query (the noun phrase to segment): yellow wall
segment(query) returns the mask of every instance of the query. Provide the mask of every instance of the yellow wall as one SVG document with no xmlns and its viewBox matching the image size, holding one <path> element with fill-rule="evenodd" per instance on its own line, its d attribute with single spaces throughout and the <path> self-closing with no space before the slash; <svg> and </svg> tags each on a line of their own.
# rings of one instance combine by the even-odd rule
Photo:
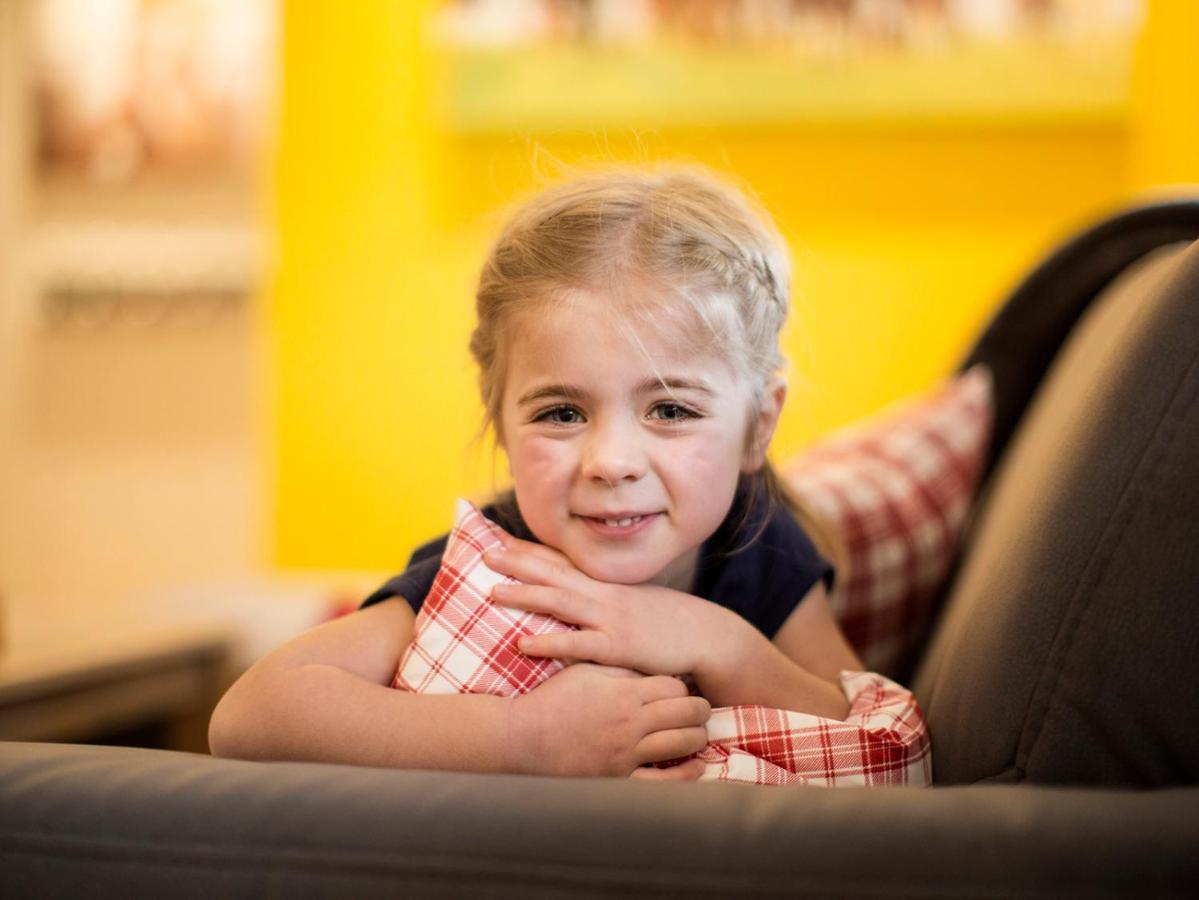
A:
<svg viewBox="0 0 1199 900">
<path fill-rule="evenodd" d="M 1133 100 L 1130 119 L 1134 186 L 1145 190 L 1167 185 L 1194 184 L 1199 180 L 1199 4 L 1192 0 L 1150 0 L 1148 17 L 1137 48 L 1137 64 L 1133 72 Z"/>
<path fill-rule="evenodd" d="M 1123 202 L 1138 188 L 1197 176 L 1195 124 L 1178 125 L 1172 112 L 1188 102 L 1194 124 L 1199 54 L 1171 27 L 1170 17 L 1195 18 L 1192 3 L 1156 2 L 1146 35 L 1155 52 L 1140 54 L 1132 114 L 1056 126 L 1043 122 L 777 127 L 704 133 L 599 131 L 582 135 L 459 134 L 443 126 L 441 64 L 419 39 L 431 3 L 362 2 L 331 9 L 313 0 L 289 0 L 284 5 L 283 116 L 275 183 L 278 263 L 267 323 L 269 392 L 274 436 L 268 467 L 274 507 L 275 560 L 284 566 L 388 568 L 401 565 L 412 546 L 446 527 L 454 496 L 487 494 L 493 475 L 489 454 L 472 442 L 480 417 L 465 343 L 471 326 L 471 282 L 500 208 L 562 162 L 683 158 L 730 171 L 754 189 L 777 216 L 795 255 L 797 312 L 788 340 L 794 388 L 775 451 L 782 455 L 825 431 L 927 385 L 950 370 L 1007 289 L 1053 242 Z"/>
</svg>

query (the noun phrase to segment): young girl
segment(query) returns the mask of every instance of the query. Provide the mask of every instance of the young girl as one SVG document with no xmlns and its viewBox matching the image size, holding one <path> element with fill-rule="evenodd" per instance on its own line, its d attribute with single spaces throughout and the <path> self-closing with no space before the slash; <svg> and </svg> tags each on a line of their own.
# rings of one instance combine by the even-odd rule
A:
<svg viewBox="0 0 1199 900">
<path fill-rule="evenodd" d="M 231 688 L 214 713 L 209 737 L 214 754 L 264 759 L 306 759 L 401 767 L 690 779 L 704 771 L 698 760 L 661 770 L 651 764 L 688 756 L 704 747 L 710 706 L 757 704 L 844 719 L 849 705 L 837 681 L 840 670 L 862 668 L 830 614 L 826 596 L 833 571 L 813 546 L 765 457 L 786 396 L 778 344 L 788 305 L 789 270 L 781 240 L 765 216 L 738 193 L 703 173 L 673 169 L 598 174 L 549 190 L 522 207 L 505 227 L 483 268 L 477 294 L 478 323 L 471 341 L 489 421 L 508 459 L 515 492 L 483 511 L 513 535 L 487 565 L 521 583 L 496 587 L 495 603 L 554 616 L 579 630 L 522 639 L 522 653 L 577 661 L 523 696 L 418 695 L 389 688 L 439 564 L 444 538 L 417 551 L 408 570 L 368 598 L 361 611 L 308 632 L 260 660 Z"/>
</svg>

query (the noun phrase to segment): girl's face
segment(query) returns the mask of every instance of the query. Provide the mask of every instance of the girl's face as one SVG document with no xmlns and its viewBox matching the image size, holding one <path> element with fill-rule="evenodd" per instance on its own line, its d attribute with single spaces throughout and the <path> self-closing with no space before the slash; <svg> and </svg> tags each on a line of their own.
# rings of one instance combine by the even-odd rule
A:
<svg viewBox="0 0 1199 900">
<path fill-rule="evenodd" d="M 632 337 L 605 312 L 611 301 L 603 295 L 580 292 L 568 302 L 544 305 L 518 322 L 508 352 L 509 364 L 501 411 L 502 432 L 521 514 L 538 540 L 565 553 L 577 567 L 593 578 L 613 583 L 637 584 L 651 581 L 689 590 L 700 544 L 717 529 L 731 506 L 739 473 L 760 467 L 784 397 L 781 383 L 771 390 L 754 422 L 757 450 L 746 453 L 749 394 L 723 359 L 693 355 L 648 329 Z"/>
</svg>

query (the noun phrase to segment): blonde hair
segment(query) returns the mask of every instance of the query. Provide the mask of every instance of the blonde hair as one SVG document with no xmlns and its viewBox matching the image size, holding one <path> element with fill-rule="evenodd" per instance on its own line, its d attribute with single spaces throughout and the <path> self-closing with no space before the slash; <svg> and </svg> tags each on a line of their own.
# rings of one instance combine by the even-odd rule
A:
<svg viewBox="0 0 1199 900">
<path fill-rule="evenodd" d="M 482 268 L 476 295 L 477 322 L 469 347 L 479 367 L 480 387 L 488 421 L 503 445 L 501 412 L 508 362 L 506 351 L 516 320 L 534 309 L 579 291 L 604 292 L 605 296 L 628 298 L 611 314 L 635 318 L 692 344 L 694 350 L 718 353 L 746 383 L 751 400 L 747 424 L 747 442 L 765 389 L 785 363 L 778 342 L 789 308 L 790 268 L 784 243 L 768 213 L 742 193 L 699 168 L 670 167 L 650 170 L 621 168 L 594 173 L 547 189 L 518 207 L 503 227 Z M 782 488 L 781 482 L 768 464 L 762 484 L 796 513 L 805 526 L 816 524 Z"/>
</svg>

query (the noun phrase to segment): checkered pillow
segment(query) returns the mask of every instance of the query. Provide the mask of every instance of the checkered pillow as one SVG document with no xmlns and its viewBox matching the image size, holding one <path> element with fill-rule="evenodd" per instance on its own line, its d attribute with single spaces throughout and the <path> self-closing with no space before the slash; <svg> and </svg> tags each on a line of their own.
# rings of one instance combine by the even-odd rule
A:
<svg viewBox="0 0 1199 900">
<path fill-rule="evenodd" d="M 932 777 L 930 744 L 921 712 L 910 692 L 876 673 L 842 671 L 841 686 L 852 705 L 845 722 L 756 705 L 715 708 L 706 726 L 710 743 L 697 756 L 707 764 L 701 779 L 772 785 L 803 784 L 830 786 L 929 785 Z"/>
<path fill-rule="evenodd" d="M 490 522 L 469 502 L 458 500 L 455 525 L 450 534 L 439 570 L 417 618 L 413 640 L 402 658 L 392 686 L 418 693 L 479 693 L 506 696 L 526 693 L 565 666 L 560 660 L 524 656 L 516 647 L 521 636 L 568 630 L 575 628 L 551 617 L 497 606 L 489 600 L 492 587 L 503 581 L 514 582 L 487 567 L 481 557 L 486 551 L 500 548 L 499 527 Z"/>
<path fill-rule="evenodd" d="M 727 707 L 714 710 L 708 724 L 710 744 L 697 756 L 707 764 L 702 779 L 768 784 L 806 783 L 831 785 L 928 784 L 931 779 L 931 759 L 924 721 L 909 691 L 877 674 L 844 672 L 841 684 L 852 705 L 846 722 L 758 706 Z M 491 588 L 504 578 L 487 567 L 481 559 L 484 551 L 500 545 L 499 529 L 468 504 L 460 501 L 457 519 L 432 588 L 417 618 L 412 643 L 402 658 L 392 687 L 422 693 L 483 693 L 507 696 L 525 693 L 564 667 L 561 661 L 524 656 L 515 646 L 520 636 L 573 628 L 550 617 L 498 607 L 489 600 Z"/>
<path fill-rule="evenodd" d="M 845 634 L 870 670 L 891 674 L 899 672 L 922 643 L 935 611 L 934 604 L 949 572 L 987 452 L 993 417 L 990 373 L 978 365 L 926 397 L 884 414 L 881 418 L 828 437 L 781 466 L 783 480 L 816 516 L 831 524 L 845 555 L 829 602 Z"/>
</svg>

